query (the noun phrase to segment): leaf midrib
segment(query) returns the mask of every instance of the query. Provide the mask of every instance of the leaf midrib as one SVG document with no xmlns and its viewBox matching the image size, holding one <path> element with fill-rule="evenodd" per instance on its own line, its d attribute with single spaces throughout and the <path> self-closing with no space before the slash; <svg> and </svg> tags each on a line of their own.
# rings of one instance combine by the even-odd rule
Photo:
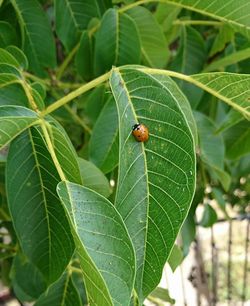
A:
<svg viewBox="0 0 250 306">
<path fill-rule="evenodd" d="M 49 269 L 51 273 L 51 260 L 52 246 L 51 239 L 50 224 L 49 213 L 47 207 L 47 201 L 45 193 L 45 187 L 43 183 L 42 175 L 40 169 L 40 165 L 38 159 L 36 150 L 34 142 L 32 136 L 31 131 L 29 128 L 28 132 L 33 153 L 37 170 L 40 183 L 42 188 L 41 187 L 41 191 L 43 199 L 44 207 L 46 216 L 46 220 L 48 232 L 49 250 L 48 252 L 49 256 Z"/>
<path fill-rule="evenodd" d="M 144 166 L 146 171 L 145 172 L 146 182 L 147 196 L 146 194 L 147 202 L 147 210 L 146 214 L 147 216 L 146 221 L 145 232 L 145 236 L 144 251 L 145 249 L 144 255 L 144 259 L 142 265 L 142 276 L 140 290 L 142 290 L 143 279 L 144 275 L 144 269 L 146 256 L 147 240 L 148 225 L 149 207 L 149 194 L 150 196 L 149 188 L 148 169 L 147 165 L 147 161 L 144 144 L 141 141 L 141 147 L 142 153 L 144 157 Z M 115 68 L 114 71 L 116 71 L 119 75 L 122 80 L 122 85 L 127 95 L 128 101 L 131 107 L 136 122 L 138 122 L 138 118 L 135 112 L 128 89 L 127 88 L 125 82 L 119 69 Z M 121 130 L 120 115 L 118 116 L 119 120 L 119 130 Z M 117 184 L 119 187 L 120 183 L 120 177 L 118 174 L 118 182 Z M 116 193 L 115 202 L 116 204 L 117 200 L 118 193 Z M 119 161 L 119 168 L 118 172 L 120 172 L 120 165 L 121 163 Z M 121 157 L 119 153 L 119 160 L 121 160 Z M 121 147 L 120 140 L 119 142 L 119 146 Z M 119 114 L 119 108 L 117 108 L 118 112 Z M 138 294 L 141 295 L 141 292 Z M 138 269 L 135 270 L 138 271 Z"/>
</svg>

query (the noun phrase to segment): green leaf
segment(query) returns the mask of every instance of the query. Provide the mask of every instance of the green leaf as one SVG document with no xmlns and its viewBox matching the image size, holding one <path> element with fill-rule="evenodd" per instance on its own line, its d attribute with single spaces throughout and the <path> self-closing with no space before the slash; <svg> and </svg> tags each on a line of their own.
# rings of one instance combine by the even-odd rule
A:
<svg viewBox="0 0 250 306">
<path fill-rule="evenodd" d="M 175 304 L 175 300 L 170 297 L 169 292 L 167 289 L 159 287 L 158 287 L 150 294 L 149 298 L 149 300 L 151 295 L 153 297 L 159 299 L 165 302 L 167 302 L 171 304 Z"/>
<path fill-rule="evenodd" d="M 17 60 L 11 53 L 4 49 L 0 48 L 0 61 L 1 65 L 3 63 L 11 65 L 18 68 L 19 66 L 19 64 Z"/>
<path fill-rule="evenodd" d="M 208 170 L 212 176 L 216 176 L 214 177 L 219 180 L 223 187 L 225 191 L 228 191 L 231 183 L 231 176 L 225 171 L 219 168 L 215 167 L 208 167 Z"/>
<path fill-rule="evenodd" d="M 81 300 L 78 292 L 73 283 L 70 273 L 65 272 L 60 278 L 60 279 L 53 283 L 45 293 L 41 295 L 39 299 L 37 301 L 34 306 L 46 306 L 50 305 L 57 306 L 82 306 Z"/>
<path fill-rule="evenodd" d="M 209 54 L 209 57 L 211 57 L 215 55 L 217 53 L 223 51 L 227 44 L 233 40 L 234 36 L 234 32 L 232 28 L 229 25 L 225 24 L 220 27 L 219 32 L 215 39 Z"/>
<path fill-rule="evenodd" d="M 26 108 L 18 106 L 0 106 L 0 148 L 1 148 L 7 144 L 26 129 L 35 124 L 38 122 L 39 118 L 36 113 Z"/>
<path fill-rule="evenodd" d="M 25 55 L 20 49 L 15 46 L 9 46 L 5 49 L 16 59 L 14 60 L 18 61 L 18 68 L 22 68 L 20 69 L 27 70 L 28 68 L 28 61 Z"/>
<path fill-rule="evenodd" d="M 143 61 L 145 65 L 157 68 L 164 68 L 170 55 L 169 51 L 167 47 L 167 43 L 163 32 L 160 26 L 150 11 L 143 7 L 139 6 L 126 12 L 135 22 L 138 29 L 141 43 L 141 52 L 143 57 Z"/>
<path fill-rule="evenodd" d="M 223 22 L 228 23 L 235 29 L 242 32 L 244 34 L 249 35 L 250 25 L 249 15 L 250 7 L 250 2 L 245 0 L 229 1 L 223 3 L 218 1 L 204 0 L 200 1 L 194 0 L 168 0 L 168 2 L 172 3 L 180 7 L 202 14 L 206 15 L 212 18 L 220 20 Z"/>
<path fill-rule="evenodd" d="M 20 253 L 15 256 L 12 267 L 11 274 L 12 283 L 16 296 L 22 301 L 32 301 L 38 298 L 46 289 L 46 285 L 42 275 L 38 269 L 30 262 L 27 259 L 23 254 Z"/>
<path fill-rule="evenodd" d="M 3 48 L 4 48 L 10 45 L 15 44 L 16 44 L 17 38 L 16 33 L 12 25 L 9 23 L 5 21 L 0 21 L 0 47 Z"/>
<path fill-rule="evenodd" d="M 183 256 L 187 256 L 189 253 L 189 249 L 191 244 L 194 240 L 196 235 L 196 226 L 195 222 L 194 217 L 193 215 L 189 213 L 182 227 L 181 232 L 182 236 L 182 240 Z"/>
<path fill-rule="evenodd" d="M 216 127 L 212 120 L 205 115 L 199 112 L 194 111 L 194 117 L 195 117 L 198 130 L 199 137 L 200 151 L 200 156 L 203 162 L 221 169 L 224 169 L 224 163 L 225 149 L 223 140 L 222 135 L 216 135 L 215 133 Z"/>
<path fill-rule="evenodd" d="M 179 246 L 175 244 L 168 259 L 168 263 L 170 266 L 172 271 L 174 272 L 178 266 L 182 263 L 184 256 L 183 257 L 183 252 Z"/>
<path fill-rule="evenodd" d="M 28 59 L 30 68 L 31 70 L 40 76 L 46 76 L 44 69 L 47 68 L 54 68 L 56 64 L 55 44 L 54 41 L 51 28 L 47 17 L 45 13 L 37 0 L 10 0 L 15 10 L 18 17 L 21 29 L 22 39 L 22 48 Z"/>
<path fill-rule="evenodd" d="M 106 102 L 110 96 L 110 94 L 107 94 L 106 89 L 107 91 L 106 85 L 102 85 L 97 87 L 89 94 L 89 95 L 86 100 L 86 104 L 84 107 L 84 113 L 87 117 L 91 124 L 92 125 L 94 125 L 98 117 Z"/>
<path fill-rule="evenodd" d="M 169 45 L 173 43 L 178 39 L 180 35 L 181 25 L 179 24 L 178 23 L 177 17 L 181 11 L 181 8 L 175 7 L 171 5 L 169 5 L 168 10 L 168 15 L 166 19 L 164 21 L 162 25 L 163 30 L 167 41 Z"/>
<path fill-rule="evenodd" d="M 111 193 L 111 188 L 108 180 L 106 177 L 99 168 L 97 168 L 94 164 L 89 161 L 79 158 L 79 163 L 83 184 L 84 186 L 97 192 L 103 196 L 107 198 L 108 198 Z"/>
<path fill-rule="evenodd" d="M 56 187 L 60 179 L 42 136 L 36 127 L 22 133 L 17 139 L 15 139 L 10 145 L 6 169 L 6 187 L 7 191 L 9 208 L 15 230 L 24 253 L 29 259 L 40 271 L 44 276 L 48 283 L 54 282 L 62 273 L 66 267 L 73 253 L 74 247 L 68 222 L 64 210 L 56 193 Z"/>
<path fill-rule="evenodd" d="M 77 0 L 56 0 L 55 3 L 56 30 L 58 36 L 60 40 L 61 40 L 67 51 L 70 51 L 76 44 L 80 35 L 81 31 L 86 29 L 90 21 L 93 17 L 100 18 L 106 8 L 106 4 L 109 8 L 108 1 L 98 0 L 83 0 L 85 1 Z"/>
<path fill-rule="evenodd" d="M 221 70 L 228 66 L 250 58 L 250 48 L 246 48 L 246 49 L 241 50 L 233 53 L 217 60 L 213 62 L 204 69 L 204 72 L 207 72 L 212 71 Z"/>
<path fill-rule="evenodd" d="M 12 73 L 0 73 L 0 89 L 4 88 L 5 89 L 4 87 L 15 84 L 20 84 L 21 86 L 21 81 L 19 77 L 19 76 L 16 75 Z M 3 104 L 7 105 L 9 103 L 7 102 Z M 14 103 L 17 104 L 19 103 Z"/>
<path fill-rule="evenodd" d="M 75 64 L 77 72 L 81 77 L 83 79 L 87 81 L 90 80 L 93 76 L 93 55 L 92 40 L 87 31 L 84 31 L 82 34 L 79 47 L 75 57 Z"/>
<path fill-rule="evenodd" d="M 119 172 L 115 205 L 122 216 L 127 227 L 135 248 L 137 259 L 136 291 L 141 302 L 156 287 L 160 280 L 163 267 L 170 253 L 177 235 L 190 207 L 195 187 L 195 162 L 194 141 L 187 122 L 179 106 L 175 95 L 179 96 L 178 88 L 171 92 L 163 83 L 152 75 L 128 67 L 119 70 L 114 68 L 110 80 L 111 89 L 117 104 L 119 121 Z M 138 122 L 144 123 L 149 129 L 149 140 L 145 143 L 138 143 L 131 134 L 132 126 Z"/>
<path fill-rule="evenodd" d="M 181 29 L 180 46 L 177 54 L 170 66 L 171 69 L 176 71 L 188 75 L 198 73 L 202 71 L 204 64 L 206 60 L 206 55 L 205 44 L 203 39 L 200 33 L 193 28 L 184 26 Z M 193 85 L 186 83 L 182 80 L 178 80 L 177 83 L 186 95 L 192 106 L 192 108 L 196 108 L 199 103 L 203 93 L 201 89 Z"/>
<path fill-rule="evenodd" d="M 41 83 L 37 82 L 35 82 L 31 84 L 30 83 L 32 90 L 35 90 L 42 100 L 45 100 L 46 96 L 46 90 L 45 86 Z"/>
<path fill-rule="evenodd" d="M 228 173 L 224 171 L 225 147 L 223 138 L 221 134 L 215 134 L 217 128 L 212 120 L 205 115 L 198 112 L 193 112 L 196 120 L 198 132 L 200 152 L 199 152 L 201 159 L 207 166 L 208 170 L 211 174 L 213 176 L 220 181 L 225 190 L 228 190 L 231 181 L 230 177 Z"/>
<path fill-rule="evenodd" d="M 83 272 L 90 305 L 129 305 L 130 300 L 133 288 L 135 267 L 135 257 L 133 247 L 125 226 L 119 214 L 112 203 L 105 198 L 91 190 L 81 186 L 67 182 L 61 182 L 58 186 L 58 193 L 66 209 L 77 249 L 80 262 Z"/>
<path fill-rule="evenodd" d="M 177 102 L 179 106 L 185 116 L 188 123 L 194 139 L 196 147 L 198 144 L 198 137 L 196 123 L 193 114 L 193 112 L 189 103 L 189 102 L 184 95 L 179 89 L 177 85 L 168 77 L 164 75 L 153 74 L 153 76 L 161 82 L 164 86 L 166 89 L 167 87 L 170 92 L 175 92 L 176 103 Z"/>
<path fill-rule="evenodd" d="M 212 188 L 212 194 L 217 203 L 223 212 L 226 218 L 229 218 L 228 214 L 226 210 L 226 202 L 223 196 L 223 194 L 221 190 L 217 188 L 213 187 L 215 188 Z"/>
<path fill-rule="evenodd" d="M 199 224 L 204 227 L 211 227 L 215 222 L 216 224 L 217 219 L 217 215 L 215 211 L 210 204 L 205 204 L 205 206 L 202 218 Z"/>
<path fill-rule="evenodd" d="M 248 121 L 245 120 L 235 125 L 231 128 L 226 131 L 224 138 L 225 138 L 226 146 L 226 154 L 229 159 L 238 159 L 243 156 L 249 153 L 250 151 L 250 125 Z"/>
<path fill-rule="evenodd" d="M 0 63 L 0 75 L 2 79 L 2 76 L 7 75 L 13 75 L 14 78 L 15 76 L 17 80 L 20 79 L 20 81 L 21 81 L 22 76 L 20 71 L 14 66 L 10 64 L 4 63 Z"/>
<path fill-rule="evenodd" d="M 186 80 L 191 82 L 195 85 L 205 90 L 216 97 L 225 102 L 235 109 L 241 113 L 250 120 L 250 83 L 250 75 L 244 74 L 229 73 L 219 72 L 213 73 L 205 73 L 193 75 L 191 77 L 187 77 Z"/>
<path fill-rule="evenodd" d="M 179 14 L 181 10 L 182 9 L 175 6 L 172 4 L 163 3 L 159 3 L 157 6 L 156 13 L 155 11 L 155 16 L 158 22 L 161 24 L 164 31 L 166 33 L 173 29 L 173 23 L 176 19 Z"/>
<path fill-rule="evenodd" d="M 102 110 L 100 115 L 98 118 L 93 130 L 93 132 L 90 140 L 89 151 L 90 160 L 99 168 L 105 173 L 109 173 L 117 166 L 118 162 L 118 152 L 119 148 L 118 139 L 118 117 L 117 110 L 115 102 L 112 97 L 106 104 Z"/>
<path fill-rule="evenodd" d="M 1 81 L 8 82 L 4 84 L 7 86 L 0 85 L 0 106 L 12 105 L 15 106 L 19 105 L 20 106 L 24 106 L 29 107 L 29 102 L 23 88 L 19 82 L 16 77 L 10 76 L 9 77 L 5 76 L 4 79 L 0 76 L 0 84 L 2 82 Z"/>
<path fill-rule="evenodd" d="M 219 128 L 217 129 L 216 133 L 219 133 L 224 132 L 231 127 L 242 121 L 244 118 L 241 114 L 232 108 L 231 108 L 229 112 L 224 116 L 223 120 L 220 124 Z"/>
<path fill-rule="evenodd" d="M 197 186 L 195 193 L 190 210 L 189 210 L 187 218 L 185 220 L 183 225 L 181 229 L 181 239 L 183 255 L 185 258 L 189 253 L 189 249 L 191 244 L 194 240 L 196 236 L 196 209 L 198 205 L 199 204 L 203 201 L 204 195 L 204 190 L 202 186 L 201 188 L 201 184 Z"/>
<path fill-rule="evenodd" d="M 140 59 L 141 51 L 140 40 L 136 24 L 135 23 L 132 18 L 125 14 L 119 14 L 117 10 L 113 9 L 109 9 L 104 15 L 99 29 L 96 35 L 96 39 L 94 61 L 94 69 L 95 75 L 99 75 L 105 72 L 110 69 L 113 65 L 118 66 L 128 64 L 140 64 Z"/>
<path fill-rule="evenodd" d="M 88 304 L 87 297 L 86 289 L 85 288 L 83 274 L 76 271 L 76 273 L 72 273 L 72 280 L 79 294 L 83 305 L 87 305 Z"/>
<path fill-rule="evenodd" d="M 63 128 L 56 122 L 56 126 L 52 124 L 49 127 L 50 134 L 58 161 L 62 167 L 65 175 L 68 180 L 75 183 L 82 184 L 82 179 L 79 166 L 78 159 L 76 152 L 69 138 Z"/>
</svg>

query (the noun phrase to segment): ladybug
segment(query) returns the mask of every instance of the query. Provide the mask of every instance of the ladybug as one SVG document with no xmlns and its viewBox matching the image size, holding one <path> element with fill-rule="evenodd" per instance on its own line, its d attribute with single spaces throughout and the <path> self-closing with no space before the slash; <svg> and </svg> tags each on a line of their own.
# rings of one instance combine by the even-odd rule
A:
<svg viewBox="0 0 250 306">
<path fill-rule="evenodd" d="M 132 133 L 135 138 L 138 142 L 146 142 L 148 140 L 149 136 L 149 132 L 147 127 L 143 124 L 138 123 L 134 125 L 132 129 Z"/>
</svg>

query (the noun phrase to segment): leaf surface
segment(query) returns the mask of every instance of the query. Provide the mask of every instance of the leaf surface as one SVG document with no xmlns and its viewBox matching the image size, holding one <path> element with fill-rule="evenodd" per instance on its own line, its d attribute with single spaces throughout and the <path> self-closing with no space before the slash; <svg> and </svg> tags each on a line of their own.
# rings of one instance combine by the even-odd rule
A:
<svg viewBox="0 0 250 306">
<path fill-rule="evenodd" d="M 32 301 L 37 299 L 46 289 L 46 284 L 42 275 L 40 271 L 29 261 L 27 259 L 23 254 L 19 253 L 15 256 L 13 263 L 11 271 L 11 277 L 14 290 L 17 297 L 22 301 Z"/>
<path fill-rule="evenodd" d="M 242 74 L 218 72 L 212 73 L 204 73 L 200 74 L 192 75 L 190 81 L 194 84 L 200 87 L 221 100 L 225 102 L 235 109 L 241 113 L 248 119 L 250 119 L 250 75 L 246 74 Z"/>
<path fill-rule="evenodd" d="M 34 305 L 37 306 L 46 306 L 50 305 L 57 306 L 82 306 L 81 300 L 78 292 L 73 283 L 70 273 L 65 272 L 60 278 L 59 280 L 52 284 L 44 294 L 42 294 Z"/>
<path fill-rule="evenodd" d="M 141 49 L 139 35 L 137 28 L 135 23 L 131 17 L 125 14 L 120 14 L 117 10 L 113 9 L 109 9 L 104 15 L 99 29 L 96 35 L 96 40 L 94 60 L 94 70 L 96 75 L 100 75 L 108 70 L 114 65 L 118 66 L 128 64 L 139 64 L 141 55 Z"/>
<path fill-rule="evenodd" d="M 77 0 L 56 0 L 55 3 L 56 29 L 58 35 L 63 44 L 69 52 L 75 45 L 80 35 L 81 31 L 86 29 L 90 20 L 94 17 L 101 18 L 102 13 L 105 8 L 105 3 L 101 0 L 83 0 L 85 1 Z"/>
<path fill-rule="evenodd" d="M 79 158 L 79 164 L 82 178 L 84 186 L 97 192 L 107 198 L 108 198 L 111 193 L 111 188 L 108 180 L 101 170 L 95 166 L 92 162 Z"/>
<path fill-rule="evenodd" d="M 89 150 L 90 160 L 99 168 L 105 173 L 109 173 L 117 166 L 118 162 L 118 152 L 119 148 L 118 137 L 118 116 L 115 102 L 113 98 L 110 98 L 105 105 L 102 110 L 98 118 L 94 127 L 93 132 L 91 137 Z"/>
<path fill-rule="evenodd" d="M 119 173 L 115 205 L 122 216 L 127 227 L 135 248 L 137 260 L 136 290 L 141 301 L 156 287 L 160 280 L 162 269 L 170 253 L 177 235 L 190 207 L 195 187 L 195 162 L 194 141 L 185 117 L 179 107 L 176 96 L 179 92 L 178 88 L 171 90 L 155 77 L 132 68 L 113 69 L 110 81 L 112 91 L 117 104 L 119 121 Z M 138 122 L 143 123 L 149 128 L 149 140 L 145 143 L 138 143 L 131 134 L 132 126 Z"/>
<path fill-rule="evenodd" d="M 206 15 L 215 19 L 217 19 L 230 24 L 236 29 L 249 36 L 250 24 L 249 14 L 250 10 L 250 2 L 245 0 L 230 1 L 223 2 L 215 0 L 169 0 L 165 2 L 171 2 L 180 7 L 197 12 L 198 13 Z"/>
<path fill-rule="evenodd" d="M 55 281 L 62 273 L 66 267 L 72 255 L 74 248 L 69 226 L 64 210 L 56 193 L 56 187 L 60 179 L 46 146 L 42 136 L 37 128 L 32 128 L 24 132 L 11 143 L 9 151 L 6 169 L 6 186 L 8 198 L 8 203 L 14 227 L 23 251 L 32 263 L 41 271 L 48 283 Z"/>
<path fill-rule="evenodd" d="M 1 148 L 7 144 L 18 135 L 26 129 L 31 126 L 35 124 L 39 119 L 36 113 L 26 108 L 19 106 L 0 106 L 0 148 Z"/>
<path fill-rule="evenodd" d="M 61 182 L 58 186 L 58 193 L 67 212 L 83 272 L 90 305 L 129 305 L 134 282 L 135 260 L 133 247 L 122 219 L 112 203 L 105 198 L 89 189 L 69 182 Z"/>
<path fill-rule="evenodd" d="M 45 13 L 37 0 L 10 0 L 15 10 L 18 17 L 21 29 L 22 39 L 22 48 L 27 57 L 29 61 L 30 69 L 36 73 L 40 76 L 46 76 L 44 69 L 47 68 L 53 68 L 56 63 L 56 59 L 55 46 L 51 28 L 49 22 Z"/>
<path fill-rule="evenodd" d="M 138 29 L 141 42 L 141 48 L 143 59 L 145 65 L 157 68 L 164 68 L 170 55 L 167 47 L 167 43 L 162 29 L 150 11 L 143 7 L 138 6 L 128 11 L 127 10 L 127 14 L 132 17 L 135 22 Z"/>
</svg>

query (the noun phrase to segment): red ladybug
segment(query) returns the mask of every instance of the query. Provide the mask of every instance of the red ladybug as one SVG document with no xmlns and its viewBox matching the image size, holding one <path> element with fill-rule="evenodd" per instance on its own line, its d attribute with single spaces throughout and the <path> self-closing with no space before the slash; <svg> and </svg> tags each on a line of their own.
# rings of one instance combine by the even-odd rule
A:
<svg viewBox="0 0 250 306">
<path fill-rule="evenodd" d="M 138 142 L 146 142 L 148 140 L 149 136 L 149 132 L 147 127 L 143 124 L 137 123 L 139 124 L 135 124 L 132 129 L 132 133 L 135 138 Z"/>
</svg>

